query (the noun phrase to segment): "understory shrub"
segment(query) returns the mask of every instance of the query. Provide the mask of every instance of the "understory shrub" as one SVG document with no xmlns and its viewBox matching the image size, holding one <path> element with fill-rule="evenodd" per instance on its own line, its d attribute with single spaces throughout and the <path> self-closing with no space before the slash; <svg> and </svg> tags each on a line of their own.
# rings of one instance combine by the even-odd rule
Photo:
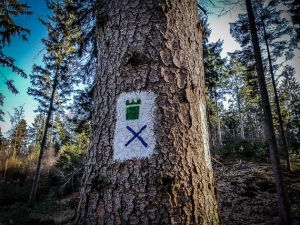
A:
<svg viewBox="0 0 300 225">
<path fill-rule="evenodd" d="M 244 159 L 261 160 L 263 161 L 268 154 L 268 147 L 267 143 L 266 143 L 261 140 L 253 139 L 254 140 L 244 139 L 239 136 L 233 135 L 227 135 L 225 136 L 224 136 L 222 145 L 217 149 L 217 153 L 223 157 L 225 158 L 236 159 Z"/>
</svg>

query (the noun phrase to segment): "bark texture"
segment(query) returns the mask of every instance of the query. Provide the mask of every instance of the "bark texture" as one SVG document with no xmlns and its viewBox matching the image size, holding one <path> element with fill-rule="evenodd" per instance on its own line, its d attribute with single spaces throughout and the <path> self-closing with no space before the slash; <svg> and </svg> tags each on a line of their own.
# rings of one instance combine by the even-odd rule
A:
<svg viewBox="0 0 300 225">
<path fill-rule="evenodd" d="M 94 100 L 95 105 L 93 118 L 91 142 L 83 185 L 81 199 L 76 220 L 78 224 L 219 224 L 219 218 L 214 177 L 211 167 L 208 148 L 205 108 L 204 69 L 203 71 L 202 52 L 201 27 L 199 22 L 197 8 L 197 0 L 172 0 L 126 1 L 112 0 L 107 2 L 101 10 L 99 21 L 104 22 L 99 25 L 99 61 Z M 113 159 L 113 147 L 116 122 L 116 104 L 118 96 L 123 92 L 150 91 L 156 94 L 156 109 L 153 117 L 156 145 L 152 155 L 144 158 L 138 158 L 122 161 Z"/>
</svg>

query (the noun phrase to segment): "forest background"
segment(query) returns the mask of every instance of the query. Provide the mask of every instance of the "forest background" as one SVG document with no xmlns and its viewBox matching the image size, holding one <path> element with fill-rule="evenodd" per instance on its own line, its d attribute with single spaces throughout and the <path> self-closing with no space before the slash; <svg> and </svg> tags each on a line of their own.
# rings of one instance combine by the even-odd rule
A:
<svg viewBox="0 0 300 225">
<path fill-rule="evenodd" d="M 89 23 L 77 21 L 79 9 L 88 13 L 93 4 L 82 1 L 82 5 L 76 5 L 71 0 L 41 2 L 27 1 L 29 9 L 26 4 L 21 4 L 6 13 L 12 16 L 14 23 L 22 27 L 9 33 L 1 32 L 1 90 L 0 101 L 1 107 L 0 156 L 0 207 L 28 201 L 39 155 L 55 75 L 60 74 L 57 90 L 55 92 L 49 131 L 47 135 L 45 153 L 43 157 L 37 202 L 51 202 L 54 198 L 78 191 L 83 170 L 85 155 L 88 151 L 93 90 L 93 81 L 97 60 L 95 56 L 96 48 L 93 32 L 95 21 L 90 18 Z M 241 2 L 227 5 L 222 2 L 215 5 L 209 1 L 199 2 L 199 13 L 203 28 L 203 42 L 205 73 L 207 93 L 207 110 L 211 152 L 217 162 L 227 159 L 250 160 L 261 162 L 268 160 L 268 148 L 264 132 L 265 127 L 258 84 L 245 7 Z M 300 156 L 300 104 L 299 47 L 299 1 L 267 1 L 256 4 L 256 23 L 259 31 L 260 45 L 264 60 L 264 66 L 278 143 L 282 159 L 286 158 L 275 99 L 275 90 L 277 90 L 284 129 L 288 145 L 288 151 L 292 160 L 291 170 L 297 171 L 297 160 Z M 229 21 L 222 18 L 230 18 L 231 23 L 227 31 L 222 29 L 224 25 L 219 22 Z M 231 37 L 239 43 L 239 47 L 231 42 L 228 44 L 226 35 L 230 31 Z M 272 84 L 270 62 L 274 71 L 276 88 Z M 63 27 L 67 29 L 63 35 L 56 33 Z M 5 12 L 1 11 L 2 21 L 5 22 Z M 272 55 L 267 55 L 267 43 Z M 1 23 L 1 29 L 6 29 L 5 23 Z M 28 38 L 29 43 L 19 40 Z M 26 28 L 31 30 L 30 36 Z M 10 1 L 4 1 L 8 6 Z"/>
<path fill-rule="evenodd" d="M 46 5 L 45 1 L 30 0 L 26 3 L 31 7 L 30 10 L 34 13 L 31 15 L 20 15 L 13 20 L 19 25 L 31 30 L 31 34 L 27 37 L 29 41 L 23 41 L 20 37 L 16 36 L 12 37 L 12 44 L 3 48 L 3 52 L 7 55 L 15 59 L 15 65 L 24 70 L 28 76 L 31 72 L 33 64 L 41 65 L 43 64 L 42 57 L 44 49 L 41 39 L 47 37 L 47 31 L 45 26 L 39 22 L 38 18 L 45 18 L 50 12 Z M 33 97 L 27 94 L 27 89 L 30 85 L 30 79 L 18 79 L 18 75 L 12 71 L 9 67 L 0 66 L 0 71 L 5 75 L 7 79 L 13 79 L 15 87 L 18 87 L 19 94 L 11 93 L 5 86 L 6 80 L 4 76 L 0 76 L 0 87 L 1 93 L 5 96 L 2 108 L 5 115 L 3 115 L 4 121 L 0 121 L 0 125 L 3 135 L 11 128 L 10 118 L 9 114 L 15 113 L 13 108 L 24 104 L 25 116 L 26 120 L 29 125 L 33 122 L 36 113 L 32 110 L 37 107 L 38 103 L 34 101 Z M 208 14 L 203 16 L 207 18 L 211 32 L 209 39 L 210 42 L 217 42 L 219 39 L 223 41 L 222 50 L 220 54 L 223 58 L 227 58 L 227 52 L 231 52 L 240 49 L 240 45 L 234 39 L 230 34 L 230 28 L 229 23 L 238 20 L 238 14 L 246 11 L 245 6 L 241 7 L 235 7 L 227 13 L 223 11 L 224 3 L 220 2 L 215 2 L 213 6 L 209 1 L 202 1 L 201 3 L 207 12 Z M 298 62 L 299 58 L 299 51 L 296 51 L 296 56 L 287 63 L 296 69 L 295 76 L 298 81 L 300 80 L 300 66 Z M 289 18 L 287 11 L 282 16 Z M 279 8 L 286 9 L 284 5 L 280 5 Z"/>
</svg>

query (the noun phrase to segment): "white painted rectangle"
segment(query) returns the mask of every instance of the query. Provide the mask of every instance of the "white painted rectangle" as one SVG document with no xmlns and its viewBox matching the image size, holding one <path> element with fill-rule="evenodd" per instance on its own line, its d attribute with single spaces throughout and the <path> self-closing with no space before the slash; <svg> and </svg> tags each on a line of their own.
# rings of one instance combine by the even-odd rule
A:
<svg viewBox="0 0 300 225">
<path fill-rule="evenodd" d="M 152 92 L 137 92 L 123 93 L 118 97 L 117 102 L 117 120 L 114 139 L 114 151 L 113 158 L 116 160 L 125 160 L 129 159 L 147 157 L 151 155 L 155 146 L 156 142 L 154 134 L 154 119 L 155 101 L 156 95 Z"/>
</svg>

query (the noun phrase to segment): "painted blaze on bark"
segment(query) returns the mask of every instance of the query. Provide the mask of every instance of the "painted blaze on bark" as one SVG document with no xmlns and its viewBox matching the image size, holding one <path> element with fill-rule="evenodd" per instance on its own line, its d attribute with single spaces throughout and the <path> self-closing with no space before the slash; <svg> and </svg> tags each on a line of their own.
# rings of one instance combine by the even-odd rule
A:
<svg viewBox="0 0 300 225">
<path fill-rule="evenodd" d="M 177 0 L 125 1 L 114 0 L 108 1 L 100 14 L 107 18 L 106 23 L 99 26 L 99 64 L 96 82 L 91 142 L 83 183 L 81 199 L 76 220 L 76 224 L 219 224 L 219 220 L 213 174 L 210 163 L 205 119 L 205 97 L 200 29 L 197 11 L 197 2 L 193 0 Z M 118 131 L 118 99 L 128 95 L 137 95 L 123 101 L 124 126 L 130 137 L 120 141 L 125 151 L 134 142 L 142 148 L 148 149 L 149 137 L 144 133 L 149 128 L 154 134 L 154 148 L 145 156 L 115 157 L 116 135 Z M 139 123 L 141 115 L 144 111 L 143 104 L 148 94 L 153 96 L 154 100 L 148 115 L 150 119 L 146 120 L 148 124 Z M 126 101 L 141 108 L 126 110 Z M 126 111 L 130 114 L 126 119 Z M 152 123 L 153 128 L 147 127 Z M 132 138 L 132 142 L 125 146 Z M 132 128 L 129 123 L 135 124 Z M 140 138 L 148 145 L 143 144 Z"/>
<path fill-rule="evenodd" d="M 156 145 L 155 137 L 154 132 L 154 122 L 155 118 L 153 116 L 156 108 L 155 103 L 156 96 L 153 92 L 143 91 L 142 92 L 138 91 L 139 92 L 126 92 L 121 94 L 117 99 L 117 105 L 116 109 L 117 117 L 116 125 L 114 134 L 113 159 L 123 161 L 128 159 L 139 158 L 147 157 L 153 154 L 153 151 Z"/>
</svg>

